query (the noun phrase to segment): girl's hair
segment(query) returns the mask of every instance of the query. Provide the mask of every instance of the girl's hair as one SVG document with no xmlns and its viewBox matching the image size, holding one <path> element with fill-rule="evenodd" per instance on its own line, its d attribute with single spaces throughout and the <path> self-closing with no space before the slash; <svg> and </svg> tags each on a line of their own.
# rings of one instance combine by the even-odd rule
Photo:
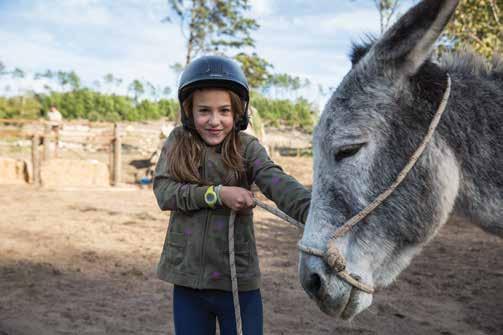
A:
<svg viewBox="0 0 503 335">
<path fill-rule="evenodd" d="M 175 138 L 172 148 L 167 154 L 167 164 L 169 174 L 176 180 L 180 182 L 184 182 L 209 185 L 211 183 L 203 179 L 199 172 L 198 167 L 201 162 L 202 156 L 202 149 L 205 144 L 203 140 L 195 129 L 188 130 L 184 129 Z M 240 153 L 241 143 L 238 132 L 234 128 L 228 133 L 221 144 L 221 153 L 224 164 L 228 172 L 223 182 L 224 185 L 232 185 L 243 177 L 245 171 L 244 166 L 244 159 Z M 230 96 L 234 125 L 244 114 L 243 102 L 237 94 L 229 90 L 225 90 Z M 192 91 L 183 102 L 183 106 L 182 110 L 188 118 L 193 120 L 193 97 L 194 93 Z"/>
</svg>

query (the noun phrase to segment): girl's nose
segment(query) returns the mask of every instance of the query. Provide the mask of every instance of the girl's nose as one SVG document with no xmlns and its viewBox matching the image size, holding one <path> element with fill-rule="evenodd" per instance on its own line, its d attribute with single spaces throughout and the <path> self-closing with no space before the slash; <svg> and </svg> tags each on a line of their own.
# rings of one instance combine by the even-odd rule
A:
<svg viewBox="0 0 503 335">
<path fill-rule="evenodd" d="M 217 113 L 212 113 L 209 119 L 209 124 L 212 125 L 218 126 L 219 122 L 220 122 L 218 117 Z"/>
</svg>

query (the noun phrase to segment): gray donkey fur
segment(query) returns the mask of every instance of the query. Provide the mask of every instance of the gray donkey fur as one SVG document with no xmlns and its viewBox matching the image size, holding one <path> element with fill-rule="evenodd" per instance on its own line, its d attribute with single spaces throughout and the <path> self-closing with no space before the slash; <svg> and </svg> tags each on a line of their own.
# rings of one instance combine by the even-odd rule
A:
<svg viewBox="0 0 503 335">
<path fill-rule="evenodd" d="M 488 232 L 503 236 L 503 63 L 497 56 L 491 64 L 472 54 L 450 55 L 437 64 L 429 59 L 434 43 L 455 11 L 457 0 L 425 0 L 411 9 L 379 39 L 353 48 L 352 59 L 353 66 L 327 104 L 315 129 L 313 138 L 314 162 L 312 201 L 302 240 L 303 244 L 324 250 L 333 231 L 371 202 L 393 182 L 425 135 L 447 85 L 447 72 L 452 80 L 452 90 L 446 109 L 432 140 L 410 173 L 398 188 L 384 203 L 336 243 L 347 261 L 347 270 L 367 284 L 380 288 L 390 284 L 446 221 L 452 215 L 463 217 L 477 224 Z M 325 313 L 349 319 L 371 305 L 372 295 L 359 291 L 340 279 L 319 257 L 300 253 L 299 276 L 304 289 Z"/>
</svg>

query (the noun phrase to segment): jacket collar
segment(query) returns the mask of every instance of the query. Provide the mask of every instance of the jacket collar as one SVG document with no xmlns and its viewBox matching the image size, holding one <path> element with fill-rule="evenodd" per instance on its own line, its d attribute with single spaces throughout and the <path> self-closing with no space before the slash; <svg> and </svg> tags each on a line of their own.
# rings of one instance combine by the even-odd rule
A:
<svg viewBox="0 0 503 335">
<path fill-rule="evenodd" d="M 213 151 L 219 154 L 221 154 L 222 146 L 221 142 L 219 145 L 212 147 L 204 143 L 204 145 L 202 149 L 202 152 L 203 156 L 207 156 L 208 154 L 208 152 Z M 199 167 L 202 167 L 204 163 L 204 159 L 200 160 Z"/>
<path fill-rule="evenodd" d="M 219 144 L 215 146 L 210 146 L 205 143 L 205 148 L 206 150 L 210 150 L 215 151 L 215 152 L 220 154 L 222 150 L 222 143 Z"/>
</svg>

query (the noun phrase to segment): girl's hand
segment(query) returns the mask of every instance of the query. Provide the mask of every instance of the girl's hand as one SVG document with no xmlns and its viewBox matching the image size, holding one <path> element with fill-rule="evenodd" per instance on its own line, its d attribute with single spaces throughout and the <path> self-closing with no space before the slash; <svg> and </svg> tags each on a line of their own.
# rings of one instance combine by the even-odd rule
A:
<svg viewBox="0 0 503 335">
<path fill-rule="evenodd" d="M 222 186 L 220 193 L 220 197 L 223 204 L 235 211 L 246 208 L 251 208 L 255 207 L 255 204 L 252 192 L 244 188 L 231 186 Z"/>
</svg>

